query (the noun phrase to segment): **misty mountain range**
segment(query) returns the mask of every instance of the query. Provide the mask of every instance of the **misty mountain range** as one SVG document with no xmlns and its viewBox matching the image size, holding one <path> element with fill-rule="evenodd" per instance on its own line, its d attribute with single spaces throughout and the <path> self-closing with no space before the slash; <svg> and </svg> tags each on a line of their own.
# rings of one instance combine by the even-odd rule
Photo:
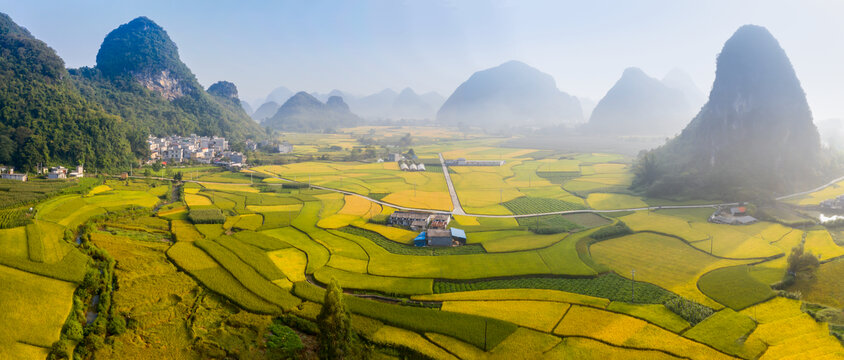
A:
<svg viewBox="0 0 844 360">
<path fill-rule="evenodd" d="M 398 93 L 391 89 L 386 89 L 374 94 L 363 96 L 347 93 L 336 89 L 326 94 L 313 92 L 309 94 L 321 102 L 327 102 L 330 97 L 335 96 L 342 98 L 349 107 L 351 112 L 363 118 L 371 120 L 390 119 L 396 120 L 405 119 L 433 119 L 437 111 L 445 100 L 440 94 L 433 92 L 418 94 L 412 89 L 408 87 Z M 255 121 L 261 122 L 273 116 L 284 103 L 294 96 L 294 92 L 283 86 L 274 89 L 253 113 L 247 110 Z"/>
<path fill-rule="evenodd" d="M 661 81 L 648 76 L 638 69 L 626 71 L 617 84 L 599 102 L 586 98 L 577 98 L 557 89 L 554 79 L 549 75 L 518 61 L 510 61 L 494 68 L 478 71 L 456 89 L 447 100 L 435 92 L 419 94 L 409 87 L 398 93 L 391 89 L 386 89 L 374 94 L 363 96 L 347 93 L 336 89 L 326 94 L 314 92 L 309 94 L 323 103 L 333 96 L 341 97 L 355 115 L 367 120 L 435 119 L 442 123 L 498 128 L 505 128 L 525 125 L 539 127 L 563 125 L 570 127 L 589 122 L 579 129 L 586 132 L 645 135 L 673 135 L 683 127 L 703 105 L 705 96 L 686 73 L 678 69 L 671 70 Z M 255 121 L 260 123 L 272 117 L 295 93 L 282 85 L 274 90 L 252 112 L 248 103 L 243 103 L 245 109 Z"/>
</svg>

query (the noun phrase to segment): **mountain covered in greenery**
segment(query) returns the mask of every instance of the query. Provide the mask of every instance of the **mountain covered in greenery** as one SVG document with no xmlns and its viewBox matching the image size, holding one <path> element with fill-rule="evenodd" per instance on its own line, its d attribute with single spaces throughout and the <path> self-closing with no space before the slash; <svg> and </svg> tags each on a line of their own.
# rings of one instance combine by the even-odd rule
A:
<svg viewBox="0 0 844 360">
<path fill-rule="evenodd" d="M 342 127 L 354 126 L 360 119 L 350 111 L 348 106 L 340 96 L 330 96 L 325 104 L 307 92 L 299 92 L 285 102 L 272 117 L 264 120 L 263 125 L 279 130 L 288 131 L 311 132 L 319 132 L 332 131 Z"/>
<path fill-rule="evenodd" d="M 764 196 L 802 189 L 817 182 L 825 167 L 818 134 L 803 90 L 788 57 L 775 38 L 764 27 L 747 25 L 738 29 L 726 43 L 717 59 L 716 76 L 708 101 L 681 134 L 661 147 L 640 156 L 634 186 L 654 195 L 667 196 L 685 195 L 701 197 L 730 196 L 759 192 Z"/>
<path fill-rule="evenodd" d="M 590 119 L 585 128 L 590 133 L 625 135 L 676 135 L 693 115 L 682 91 L 670 88 L 657 79 L 650 77 L 638 68 L 628 68 L 623 73 L 621 77 L 598 103 L 592 112 Z"/>
<path fill-rule="evenodd" d="M 0 13 L 0 164 L 11 165 L 24 170 L 34 170 L 39 163 L 72 165 L 82 162 L 89 168 L 114 168 L 128 165 L 131 158 L 130 140 L 138 140 L 124 120 L 103 110 L 96 102 L 87 101 L 75 87 L 61 58 L 43 42 L 32 36 L 26 29 L 19 26 L 7 15 Z"/>
<path fill-rule="evenodd" d="M 466 125 L 493 128 L 507 128 L 521 126 L 547 126 L 581 122 L 583 115 L 578 99 L 559 90 L 553 77 L 521 62 L 510 61 L 496 67 L 476 72 L 456 89 L 438 111 L 437 118 L 440 122 L 456 125 L 460 123 Z"/>
<path fill-rule="evenodd" d="M 263 133 L 261 128 L 252 121 L 240 105 L 235 86 L 230 83 L 217 83 L 214 96 L 205 91 L 189 68 L 180 60 L 176 44 L 171 40 L 164 29 L 146 17 L 140 17 L 118 27 L 106 36 L 97 55 L 97 65 L 93 68 L 83 68 L 71 71 L 72 78 L 82 93 L 92 102 L 99 103 L 110 113 L 121 116 L 139 133 L 156 135 L 183 134 L 216 135 L 226 137 L 233 141 L 240 141 L 246 138 L 259 136 Z"/>
</svg>

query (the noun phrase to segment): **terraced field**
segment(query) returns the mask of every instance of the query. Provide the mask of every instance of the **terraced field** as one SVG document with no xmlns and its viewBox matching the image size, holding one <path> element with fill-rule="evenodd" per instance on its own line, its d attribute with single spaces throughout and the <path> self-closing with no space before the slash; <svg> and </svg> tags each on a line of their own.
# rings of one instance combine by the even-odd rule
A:
<svg viewBox="0 0 844 360">
<path fill-rule="evenodd" d="M 768 286 L 783 276 L 789 249 L 801 243 L 825 260 L 844 255 L 827 230 L 797 229 L 765 221 L 745 227 L 706 223 L 708 209 L 643 211 L 608 214 L 579 213 L 546 217 L 506 218 L 455 215 L 451 226 L 466 230 L 468 245 L 451 248 L 414 247 L 412 240 L 419 232 L 383 224 L 383 217 L 396 209 L 361 197 L 324 190 L 271 185 L 272 179 L 252 186 L 241 173 L 214 172 L 201 175 L 206 182 L 186 184 L 184 199 L 138 218 L 138 226 L 157 235 L 125 239 L 134 225 L 124 222 L 96 229 L 95 243 L 120 256 L 118 288 L 120 310 L 137 316 L 142 326 L 131 331 L 155 354 L 166 354 L 164 333 L 172 332 L 165 312 L 189 319 L 188 298 L 206 311 L 206 300 L 186 287 L 188 278 L 171 274 L 175 268 L 221 300 L 245 309 L 254 320 L 286 315 L 314 321 L 324 300 L 324 284 L 336 279 L 345 290 L 354 329 L 374 345 L 399 348 L 437 359 L 587 358 L 744 359 L 842 355 L 844 349 L 826 327 L 801 311 L 801 302 L 780 297 Z M 64 234 L 98 215 L 109 216 L 124 208 L 149 209 L 167 193 L 136 182 L 109 182 L 80 194 L 58 195 L 38 204 L 31 222 L 23 226 L 0 230 L 0 275 L 10 288 L 0 293 L 3 304 L 26 305 L 10 300 L 15 294 L 53 298 L 21 314 L 6 313 L 7 320 L 31 324 L 39 335 L 0 330 L 0 358 L 13 353 L 42 358 L 59 335 L 70 308 L 73 288 L 84 279 L 88 259 Z M 646 206 L 651 200 L 619 192 L 629 184 L 630 172 L 625 158 L 604 154 L 567 154 L 495 147 L 491 140 L 473 139 L 422 145 L 416 152 L 426 159 L 441 153 L 447 158 L 504 159 L 502 167 L 453 167 L 453 178 L 464 209 L 491 214 L 520 214 L 592 208 L 611 209 Z M 452 206 L 441 172 L 398 172 L 394 163 L 304 162 L 254 168 L 256 172 L 376 197 L 393 204 L 448 211 Z M 836 307 L 840 259 L 822 264 L 818 281 L 804 291 L 807 297 Z M 168 270 L 163 284 L 182 295 L 141 304 L 139 289 L 154 286 L 150 279 L 132 278 L 126 268 Z M 109 349 L 111 355 L 142 348 L 130 338 L 115 338 L 123 347 Z M 210 210 L 222 218 L 208 224 L 189 213 Z M 134 253 L 156 256 L 161 263 L 147 265 L 132 258 Z M 209 324 L 179 323 L 201 333 Z M 607 229 L 626 229 L 631 231 L 606 237 Z M 148 337 L 144 329 L 158 329 Z M 235 319 L 224 326 L 237 327 Z"/>
</svg>

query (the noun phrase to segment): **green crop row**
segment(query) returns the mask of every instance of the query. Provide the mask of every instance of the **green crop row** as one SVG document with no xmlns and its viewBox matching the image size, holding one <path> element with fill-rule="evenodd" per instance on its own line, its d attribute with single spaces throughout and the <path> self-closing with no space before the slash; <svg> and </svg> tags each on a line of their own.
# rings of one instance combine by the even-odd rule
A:
<svg viewBox="0 0 844 360">
<path fill-rule="evenodd" d="M 191 271 L 189 272 L 200 281 L 204 285 L 213 291 L 218 293 L 230 299 L 244 308 L 257 313 L 276 314 L 281 311 L 277 306 L 258 296 L 251 291 L 233 277 L 231 273 L 220 267 L 210 268 Z"/>
<path fill-rule="evenodd" d="M 774 291 L 767 285 L 753 278 L 749 273 L 747 265 L 742 265 L 718 269 L 705 274 L 698 280 L 698 286 L 703 293 L 718 302 L 735 310 L 740 310 L 752 305 L 765 301 L 775 296 Z"/>
<path fill-rule="evenodd" d="M 296 216 L 297 212 L 267 212 L 262 214 L 264 217 L 264 222 L 261 228 L 263 230 L 275 228 L 285 227 L 290 225 L 292 219 Z"/>
<path fill-rule="evenodd" d="M 453 337 L 485 350 L 490 350 L 500 343 L 517 329 L 516 325 L 508 322 L 471 315 L 447 312 L 425 308 L 404 306 L 366 300 L 352 296 L 345 296 L 346 303 L 352 313 L 372 318 L 384 322 L 385 324 L 422 333 L 433 332 Z M 322 304 L 324 297 L 325 290 L 306 282 L 296 282 L 294 286 L 294 293 L 301 298 Z"/>
<path fill-rule="evenodd" d="M 28 209 L 27 207 L 21 207 L 19 208 L 12 208 L 8 209 L 0 210 L 0 229 L 12 228 L 26 225 L 30 221 L 27 217 Z"/>
<path fill-rule="evenodd" d="M 633 303 L 646 304 L 661 304 L 675 295 L 668 291 L 650 283 L 640 282 L 632 282 L 613 273 L 600 276 L 583 278 L 540 277 L 523 277 L 508 279 L 501 279 L 474 281 L 458 281 L 436 280 L 433 287 L 434 293 L 445 293 L 493 289 L 543 289 L 556 290 L 604 298 L 614 301 L 625 301 L 630 302 L 633 295 Z"/>
<path fill-rule="evenodd" d="M 471 244 L 455 247 L 419 247 L 399 243 L 390 240 L 375 232 L 351 226 L 346 226 L 337 230 L 354 235 L 360 236 L 370 240 L 374 243 L 391 253 L 402 255 L 430 256 L 449 255 L 481 254 L 486 252 L 480 244 Z"/>
<path fill-rule="evenodd" d="M 520 226 L 525 226 L 531 231 L 537 234 L 554 234 L 563 232 L 567 232 L 579 230 L 583 228 L 579 225 L 567 220 L 561 215 L 548 215 L 544 216 L 527 217 L 517 218 L 517 221 Z"/>
<path fill-rule="evenodd" d="M 203 239 L 195 242 L 195 245 L 206 252 L 227 270 L 242 284 L 257 295 L 282 308 L 288 310 L 298 305 L 299 301 L 294 297 L 262 276 L 253 268 L 241 260 L 232 252 L 218 244 L 212 241 Z"/>
<path fill-rule="evenodd" d="M 350 289 L 371 290 L 391 295 L 409 295 L 430 294 L 432 290 L 433 279 L 406 278 L 381 276 L 351 272 L 333 268 L 328 265 L 317 270 L 314 275 L 317 281 L 327 284 L 333 279 L 336 279 L 343 288 Z"/>
<path fill-rule="evenodd" d="M 577 210 L 585 208 L 582 205 L 561 200 L 549 198 L 533 197 L 524 197 L 524 196 L 502 203 L 503 205 L 514 214 L 530 214 L 556 212 L 561 211 Z"/>
<path fill-rule="evenodd" d="M 221 224 L 225 222 L 225 217 L 219 209 L 215 208 L 211 209 L 191 209 L 187 217 L 195 224 Z"/>
<path fill-rule="evenodd" d="M 241 241 L 234 237 L 228 236 L 224 236 L 214 241 L 236 255 L 242 261 L 246 263 L 253 268 L 266 279 L 271 280 L 283 279 L 287 277 L 284 274 L 272 261 L 264 251 Z"/>
<path fill-rule="evenodd" d="M 42 235 L 38 226 L 34 223 L 33 223 L 26 226 L 26 230 L 27 240 L 29 259 L 34 262 L 43 263 L 46 257 L 45 252 L 44 245 L 42 239 Z"/>
<path fill-rule="evenodd" d="M 233 234 L 233 236 L 244 243 L 248 244 L 266 251 L 276 250 L 288 248 L 292 245 L 273 237 L 264 234 L 251 231 L 241 231 Z"/>
<path fill-rule="evenodd" d="M 4 256 L 0 256 L 0 264 L 28 272 L 60 280 L 77 283 L 81 283 L 84 278 L 88 262 L 90 258 L 75 248 L 73 248 L 58 263 L 37 263 L 24 258 Z"/>
</svg>

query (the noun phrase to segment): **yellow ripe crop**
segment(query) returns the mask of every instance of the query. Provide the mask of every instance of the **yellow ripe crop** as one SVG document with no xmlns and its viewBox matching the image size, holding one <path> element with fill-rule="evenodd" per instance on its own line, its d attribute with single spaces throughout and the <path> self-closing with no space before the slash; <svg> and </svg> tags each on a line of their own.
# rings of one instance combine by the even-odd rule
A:
<svg viewBox="0 0 844 360">
<path fill-rule="evenodd" d="M 188 206 L 191 207 L 195 206 L 212 205 L 212 203 L 210 199 L 206 197 L 201 195 L 191 194 L 185 194 L 185 201 Z"/>
<path fill-rule="evenodd" d="M 677 217 L 659 214 L 646 211 L 640 211 L 620 218 L 634 231 L 650 231 L 678 236 L 689 242 L 694 242 L 708 239 L 708 235 L 699 231 L 694 231 L 687 221 Z"/>
<path fill-rule="evenodd" d="M 492 289 L 490 290 L 482 290 L 415 296 L 412 299 L 426 301 L 451 301 L 474 300 L 530 300 L 559 302 L 605 308 L 610 302 L 609 300 L 590 296 L 554 290 L 538 289 Z"/>
<path fill-rule="evenodd" d="M 638 198 L 633 196 L 621 194 L 597 193 L 593 193 L 588 195 L 586 200 L 589 206 L 594 209 L 605 210 L 619 209 L 636 208 L 641 208 L 649 206 L 645 202 Z"/>
<path fill-rule="evenodd" d="M 827 230 L 817 230 L 808 232 L 805 240 L 804 249 L 811 252 L 822 260 L 838 257 L 844 255 L 844 249 L 836 244 Z"/>
<path fill-rule="evenodd" d="M 457 359 L 457 358 L 430 342 L 420 335 L 414 332 L 390 326 L 383 326 L 371 336 L 371 340 L 377 343 L 388 345 L 407 347 L 435 359 Z"/>
<path fill-rule="evenodd" d="M 447 311 L 470 314 L 494 318 L 514 323 L 521 326 L 550 333 L 571 305 L 564 303 L 541 301 L 519 300 L 500 300 L 498 301 L 445 301 L 442 305 L 442 310 Z"/>
</svg>

